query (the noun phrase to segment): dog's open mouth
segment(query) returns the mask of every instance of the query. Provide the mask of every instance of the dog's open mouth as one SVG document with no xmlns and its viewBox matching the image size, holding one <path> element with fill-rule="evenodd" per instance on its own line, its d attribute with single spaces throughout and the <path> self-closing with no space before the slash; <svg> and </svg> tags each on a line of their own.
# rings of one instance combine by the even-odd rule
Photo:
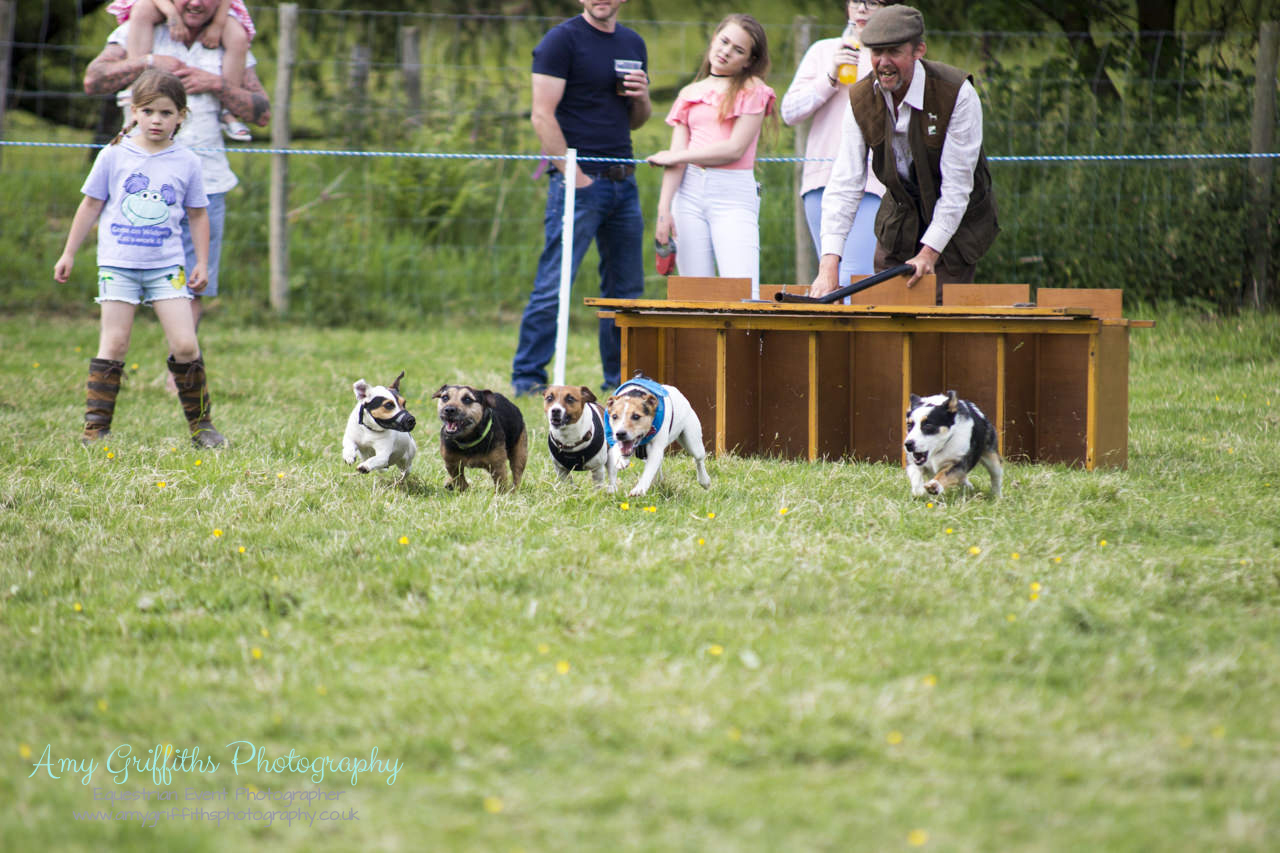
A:
<svg viewBox="0 0 1280 853">
<path fill-rule="evenodd" d="M 621 454 L 625 457 L 630 457 L 633 453 L 635 449 L 635 441 L 620 441 L 618 443 Z"/>
<path fill-rule="evenodd" d="M 465 425 L 464 422 L 444 420 L 442 423 L 444 432 L 450 434 L 455 434 L 461 431 Z"/>
<path fill-rule="evenodd" d="M 924 452 L 912 452 L 911 456 L 913 463 L 918 466 L 923 466 L 927 460 L 928 454 Z"/>
</svg>

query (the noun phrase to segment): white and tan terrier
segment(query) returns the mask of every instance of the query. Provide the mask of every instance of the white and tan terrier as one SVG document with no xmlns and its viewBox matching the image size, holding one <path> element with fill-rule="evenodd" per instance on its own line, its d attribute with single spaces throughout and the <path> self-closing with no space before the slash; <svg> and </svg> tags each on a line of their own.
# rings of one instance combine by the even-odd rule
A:
<svg viewBox="0 0 1280 853">
<path fill-rule="evenodd" d="M 572 471 L 589 471 L 596 487 L 605 487 L 611 494 L 616 487 L 616 475 L 613 469 L 606 413 L 588 386 L 549 386 L 544 393 L 544 409 L 548 422 L 548 447 L 561 482 L 568 482 Z"/>
<path fill-rule="evenodd" d="M 616 483 L 616 473 L 634 455 L 645 460 L 645 466 L 635 487 L 629 493 L 631 497 L 644 495 L 658 476 L 666 449 L 671 443 L 678 442 L 695 460 L 698 484 L 709 490 L 711 481 L 705 466 L 706 451 L 703 445 L 702 430 L 699 419 L 684 395 L 674 386 L 660 384 L 637 372 L 636 376 L 621 385 L 605 403 L 614 442 L 611 452 L 615 461 L 609 474 L 611 484 Z"/>
<path fill-rule="evenodd" d="M 371 386 L 362 378 L 352 384 L 357 403 L 349 417 L 343 440 L 343 460 L 350 465 L 357 465 L 357 472 L 365 473 L 395 465 L 401 469 L 401 482 L 406 478 L 417 451 L 416 444 L 410 433 L 416 425 L 415 418 L 405 408 L 405 400 L 399 391 L 399 383 L 405 374 L 403 370 L 390 386 Z"/>
</svg>

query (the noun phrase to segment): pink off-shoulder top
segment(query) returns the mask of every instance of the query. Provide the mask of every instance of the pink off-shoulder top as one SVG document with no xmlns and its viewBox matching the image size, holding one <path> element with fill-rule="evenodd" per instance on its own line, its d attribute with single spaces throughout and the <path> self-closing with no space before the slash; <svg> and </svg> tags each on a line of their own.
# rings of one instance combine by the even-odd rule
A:
<svg viewBox="0 0 1280 853">
<path fill-rule="evenodd" d="M 689 129 L 689 149 L 695 149 L 731 138 L 735 119 L 739 116 L 759 114 L 769 115 L 773 112 L 776 95 L 768 85 L 760 84 L 753 88 L 743 90 L 739 93 L 729 118 L 722 121 L 719 114 L 723 93 L 717 90 L 705 89 L 699 97 L 693 100 L 678 97 L 666 118 L 666 124 L 673 126 L 684 123 Z M 738 161 L 715 168 L 734 169 L 753 169 L 758 138 L 758 134 Z"/>
</svg>

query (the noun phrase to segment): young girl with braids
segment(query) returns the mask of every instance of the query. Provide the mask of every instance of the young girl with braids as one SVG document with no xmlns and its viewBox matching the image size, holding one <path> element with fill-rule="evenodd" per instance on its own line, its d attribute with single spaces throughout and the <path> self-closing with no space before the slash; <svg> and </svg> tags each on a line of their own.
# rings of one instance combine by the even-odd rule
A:
<svg viewBox="0 0 1280 853">
<path fill-rule="evenodd" d="M 655 237 L 659 245 L 678 237 L 677 267 L 682 275 L 749 277 L 754 285 L 759 283 L 759 194 L 753 171 L 756 149 L 765 116 L 772 113 L 776 95 L 764 81 L 770 65 L 766 36 L 762 25 L 750 15 L 730 14 L 717 27 L 695 80 L 681 90 L 666 120 L 673 128 L 670 148 L 646 158 L 650 164 L 666 167 L 661 188 Z"/>
<path fill-rule="evenodd" d="M 168 367 L 175 380 L 193 443 L 200 447 L 219 447 L 227 442 L 210 421 L 210 400 L 186 286 L 198 294 L 206 285 L 209 245 L 208 205 L 199 160 L 191 150 L 172 141 L 187 113 L 185 88 L 176 74 L 149 68 L 133 83 L 132 120 L 98 155 L 82 188 L 84 196 L 74 216 L 64 250 L 54 266 L 54 278 L 66 283 L 74 266 L 74 255 L 98 220 L 98 279 L 101 326 L 97 356 L 90 360 L 83 442 L 88 444 L 109 434 L 136 309 L 141 302 L 152 305 L 169 345 Z M 186 276 L 180 222 L 187 215 L 197 257 L 195 267 Z"/>
<path fill-rule="evenodd" d="M 255 27 L 243 0 L 209 0 L 218 6 L 215 14 L 200 36 L 200 42 L 208 49 L 223 48 L 222 76 L 230 86 L 238 88 L 243 86 L 249 46 L 255 34 Z M 128 57 L 135 60 L 151 54 L 155 26 L 167 23 L 172 39 L 183 42 L 187 36 L 187 29 L 172 0 L 115 0 L 106 7 L 121 25 L 130 20 L 126 46 Z M 249 141 L 253 138 L 248 128 L 225 108 L 221 113 L 222 131 L 232 141 Z"/>
</svg>

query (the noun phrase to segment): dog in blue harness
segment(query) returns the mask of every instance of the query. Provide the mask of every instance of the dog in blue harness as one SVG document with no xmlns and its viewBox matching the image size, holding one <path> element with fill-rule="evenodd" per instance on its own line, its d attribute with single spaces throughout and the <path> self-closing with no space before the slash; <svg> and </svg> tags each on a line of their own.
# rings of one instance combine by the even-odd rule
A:
<svg viewBox="0 0 1280 853">
<path fill-rule="evenodd" d="M 572 471 L 589 471 L 596 487 L 606 487 L 611 493 L 616 486 L 616 475 L 613 469 L 613 459 L 609 451 L 612 443 L 604 410 L 588 386 L 549 386 L 544 393 L 544 409 L 549 425 L 548 446 L 561 482 L 568 482 Z"/>
<path fill-rule="evenodd" d="M 637 372 L 633 378 L 622 384 L 606 402 L 609 428 L 615 443 L 610 451 L 615 463 L 609 473 L 612 485 L 616 484 L 616 472 L 634 456 L 644 460 L 645 466 L 637 484 L 629 493 L 632 497 L 644 495 L 658 476 L 666 449 L 670 444 L 677 441 L 695 460 L 698 483 L 705 489 L 710 487 L 710 479 L 705 466 L 706 450 L 704 446 L 700 421 L 686 398 L 676 387 L 659 383 Z"/>
</svg>

